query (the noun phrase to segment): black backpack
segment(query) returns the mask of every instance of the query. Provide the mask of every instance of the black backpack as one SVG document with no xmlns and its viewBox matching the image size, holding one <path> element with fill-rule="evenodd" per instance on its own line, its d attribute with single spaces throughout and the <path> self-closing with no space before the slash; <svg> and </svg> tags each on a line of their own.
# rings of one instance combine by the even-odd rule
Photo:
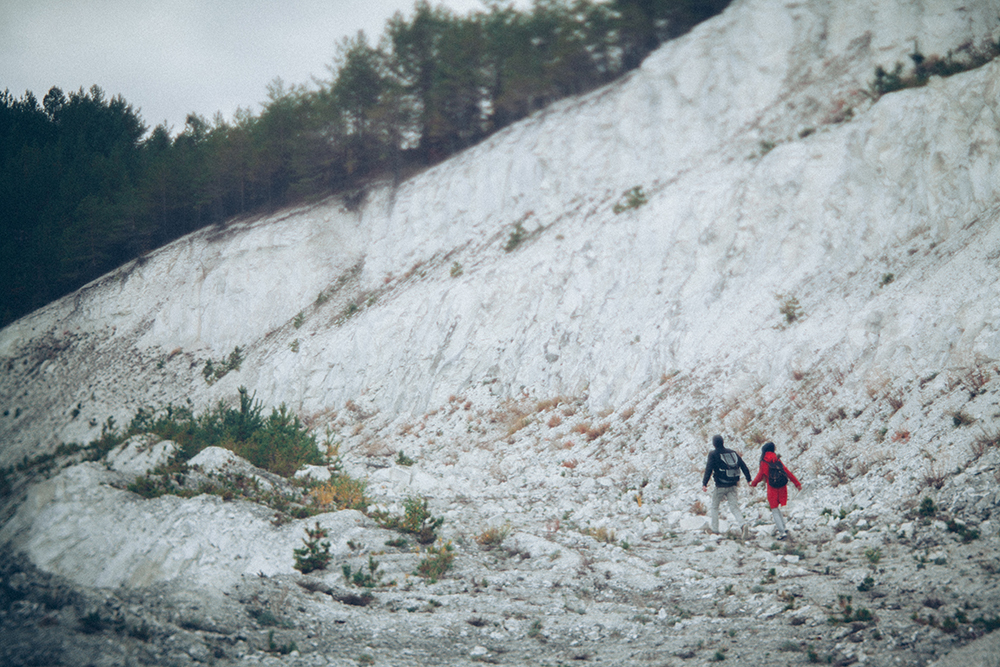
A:
<svg viewBox="0 0 1000 667">
<path fill-rule="evenodd" d="M 730 450 L 725 450 L 718 453 L 717 459 L 716 476 L 717 481 L 722 480 L 730 481 L 734 483 L 737 482 L 740 474 L 739 463 L 739 458 L 737 454 Z"/>
<path fill-rule="evenodd" d="M 768 464 L 768 485 L 774 488 L 781 488 L 786 486 L 788 481 L 788 477 L 783 465 L 778 459 Z"/>
</svg>

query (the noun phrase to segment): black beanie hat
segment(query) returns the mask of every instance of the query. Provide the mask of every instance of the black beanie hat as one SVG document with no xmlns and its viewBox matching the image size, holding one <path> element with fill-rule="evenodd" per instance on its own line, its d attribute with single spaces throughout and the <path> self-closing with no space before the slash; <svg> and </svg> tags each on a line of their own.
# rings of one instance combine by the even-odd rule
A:
<svg viewBox="0 0 1000 667">
<path fill-rule="evenodd" d="M 776 448 L 774 442 L 768 442 L 763 445 L 761 453 L 761 458 L 762 462 L 766 453 L 771 452 L 775 452 Z"/>
</svg>

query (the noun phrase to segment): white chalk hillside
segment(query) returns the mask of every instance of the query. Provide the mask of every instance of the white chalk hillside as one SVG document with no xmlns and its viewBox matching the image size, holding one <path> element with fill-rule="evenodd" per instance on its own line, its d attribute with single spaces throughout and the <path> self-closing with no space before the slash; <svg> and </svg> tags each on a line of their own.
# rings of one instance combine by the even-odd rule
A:
<svg viewBox="0 0 1000 667">
<path fill-rule="evenodd" d="M 874 100 L 865 94 L 877 66 L 908 63 L 915 46 L 926 56 L 956 53 L 1000 37 L 1000 1 L 737 0 L 727 11 L 652 54 L 638 71 L 592 94 L 562 101 L 397 187 L 373 185 L 359 209 L 347 210 L 339 199 L 191 234 L 0 331 L 0 465 L 96 435 L 110 414 L 122 424 L 140 407 L 191 402 L 197 411 L 234 397 L 242 384 L 267 406 L 285 402 L 318 429 L 332 428 L 352 473 L 369 478 L 371 491 L 389 503 L 414 492 L 430 497 L 452 523 L 515 521 L 528 532 L 567 512 L 596 525 L 615 517 L 621 535 L 633 539 L 698 522 L 689 515 L 709 437 L 719 431 L 747 452 L 759 434 L 778 443 L 805 482 L 813 519 L 823 506 L 864 506 L 892 521 L 927 474 L 947 474 L 970 463 L 974 430 L 956 428 L 950 415 L 961 410 L 987 428 L 997 411 L 990 392 L 969 400 L 970 390 L 995 389 L 1000 355 L 1000 62 Z M 228 586 L 234 565 L 205 554 L 248 550 L 247 571 L 292 572 L 290 551 L 301 535 L 287 527 L 278 539 L 262 539 L 267 519 L 201 499 L 160 501 L 146 513 L 118 492 L 92 490 L 104 473 L 85 467 L 59 475 L 0 534 L 44 567 L 89 585 L 143 585 L 180 576 Z M 210 385 L 201 376 L 205 361 L 224 357 L 239 345 L 243 366 Z M 116 519 L 150 526 L 142 541 L 93 536 Z M 535 402 L 558 397 L 582 401 L 576 415 L 533 414 Z M 415 469 L 370 469 L 364 462 L 401 451 L 419 461 Z M 660 491 L 638 511 L 625 492 L 645 477 Z M 639 186 L 647 201 L 616 213 L 626 191 Z M 185 538 L 206 531 L 225 543 L 196 549 Z M 576 428 L 603 424 L 608 431 L 592 440 Z M 507 420 L 516 410 L 529 417 L 518 431 Z M 781 311 L 797 303 L 800 317 L 792 322 Z M 235 530 L 230 511 L 253 525 Z"/>
<path fill-rule="evenodd" d="M 620 406 L 665 373 L 677 371 L 711 382 L 713 398 L 733 398 L 758 388 L 768 397 L 786 392 L 794 371 L 841 372 L 854 393 L 873 375 L 906 379 L 999 356 L 992 237 L 998 181 L 996 65 L 870 102 L 863 96 L 877 66 L 906 62 L 916 43 L 926 56 L 980 44 L 996 32 L 998 3 L 813 2 L 796 5 L 763 0 L 737 3 L 720 16 L 652 55 L 637 73 L 590 95 L 561 102 L 399 187 L 373 188 L 360 212 L 347 212 L 337 200 L 187 237 L 2 330 L 0 351 L 7 368 L 0 391 L 9 414 L 0 421 L 0 463 L 7 464 L 41 444 L 89 440 L 109 414 L 125 419 L 137 406 L 191 400 L 201 407 L 245 384 L 267 403 L 285 402 L 307 416 L 363 399 L 389 418 L 417 414 L 481 383 L 492 381 L 495 395 L 587 395 L 593 407 Z M 246 352 L 243 370 L 208 388 L 198 373 L 204 360 L 227 355 L 237 345 Z M 807 316 L 799 325 L 781 331 L 778 294 L 795 296 Z M 611 209 L 625 190 L 641 185 L 649 204 L 616 216 Z M 514 252 L 503 251 L 518 221 L 531 237 Z M 359 312 L 342 320 L 351 302 Z M 879 287 L 888 272 L 896 281 Z"/>
</svg>

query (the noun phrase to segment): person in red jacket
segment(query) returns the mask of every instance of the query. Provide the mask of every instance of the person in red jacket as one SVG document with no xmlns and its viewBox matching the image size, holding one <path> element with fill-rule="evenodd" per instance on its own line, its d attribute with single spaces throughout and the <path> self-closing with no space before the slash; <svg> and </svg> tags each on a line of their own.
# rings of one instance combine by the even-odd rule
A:
<svg viewBox="0 0 1000 667">
<path fill-rule="evenodd" d="M 787 538 L 787 533 L 784 520 L 779 507 L 787 504 L 787 482 L 790 481 L 801 491 L 801 484 L 793 474 L 784 465 L 775 451 L 775 446 L 773 442 L 767 442 L 762 448 L 761 462 L 758 474 L 749 485 L 754 488 L 762 479 L 767 481 L 767 493 L 768 501 L 776 527 L 776 534 L 778 541 Z"/>
</svg>

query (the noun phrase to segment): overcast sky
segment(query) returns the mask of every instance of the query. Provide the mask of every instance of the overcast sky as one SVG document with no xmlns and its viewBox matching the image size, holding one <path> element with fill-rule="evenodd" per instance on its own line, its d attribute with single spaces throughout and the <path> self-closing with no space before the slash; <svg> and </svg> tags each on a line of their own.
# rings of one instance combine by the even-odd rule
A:
<svg viewBox="0 0 1000 667">
<path fill-rule="evenodd" d="M 229 120 L 239 106 L 258 113 L 269 83 L 279 76 L 288 84 L 310 83 L 312 77 L 327 78 L 340 39 L 364 30 L 373 45 L 382 34 L 386 21 L 398 10 L 410 16 L 415 0 L 0 0 L 0 90 L 9 89 L 17 98 L 30 89 L 40 101 L 53 85 L 67 92 L 97 84 L 109 97 L 120 94 L 137 109 L 150 128 L 165 121 L 174 133 L 182 130 L 187 113 L 194 111 L 211 120 L 217 111 Z M 480 0 L 432 0 L 434 7 L 444 3 L 462 15 L 482 7 Z M 529 0 L 516 0 L 519 7 L 530 7 Z"/>
</svg>

